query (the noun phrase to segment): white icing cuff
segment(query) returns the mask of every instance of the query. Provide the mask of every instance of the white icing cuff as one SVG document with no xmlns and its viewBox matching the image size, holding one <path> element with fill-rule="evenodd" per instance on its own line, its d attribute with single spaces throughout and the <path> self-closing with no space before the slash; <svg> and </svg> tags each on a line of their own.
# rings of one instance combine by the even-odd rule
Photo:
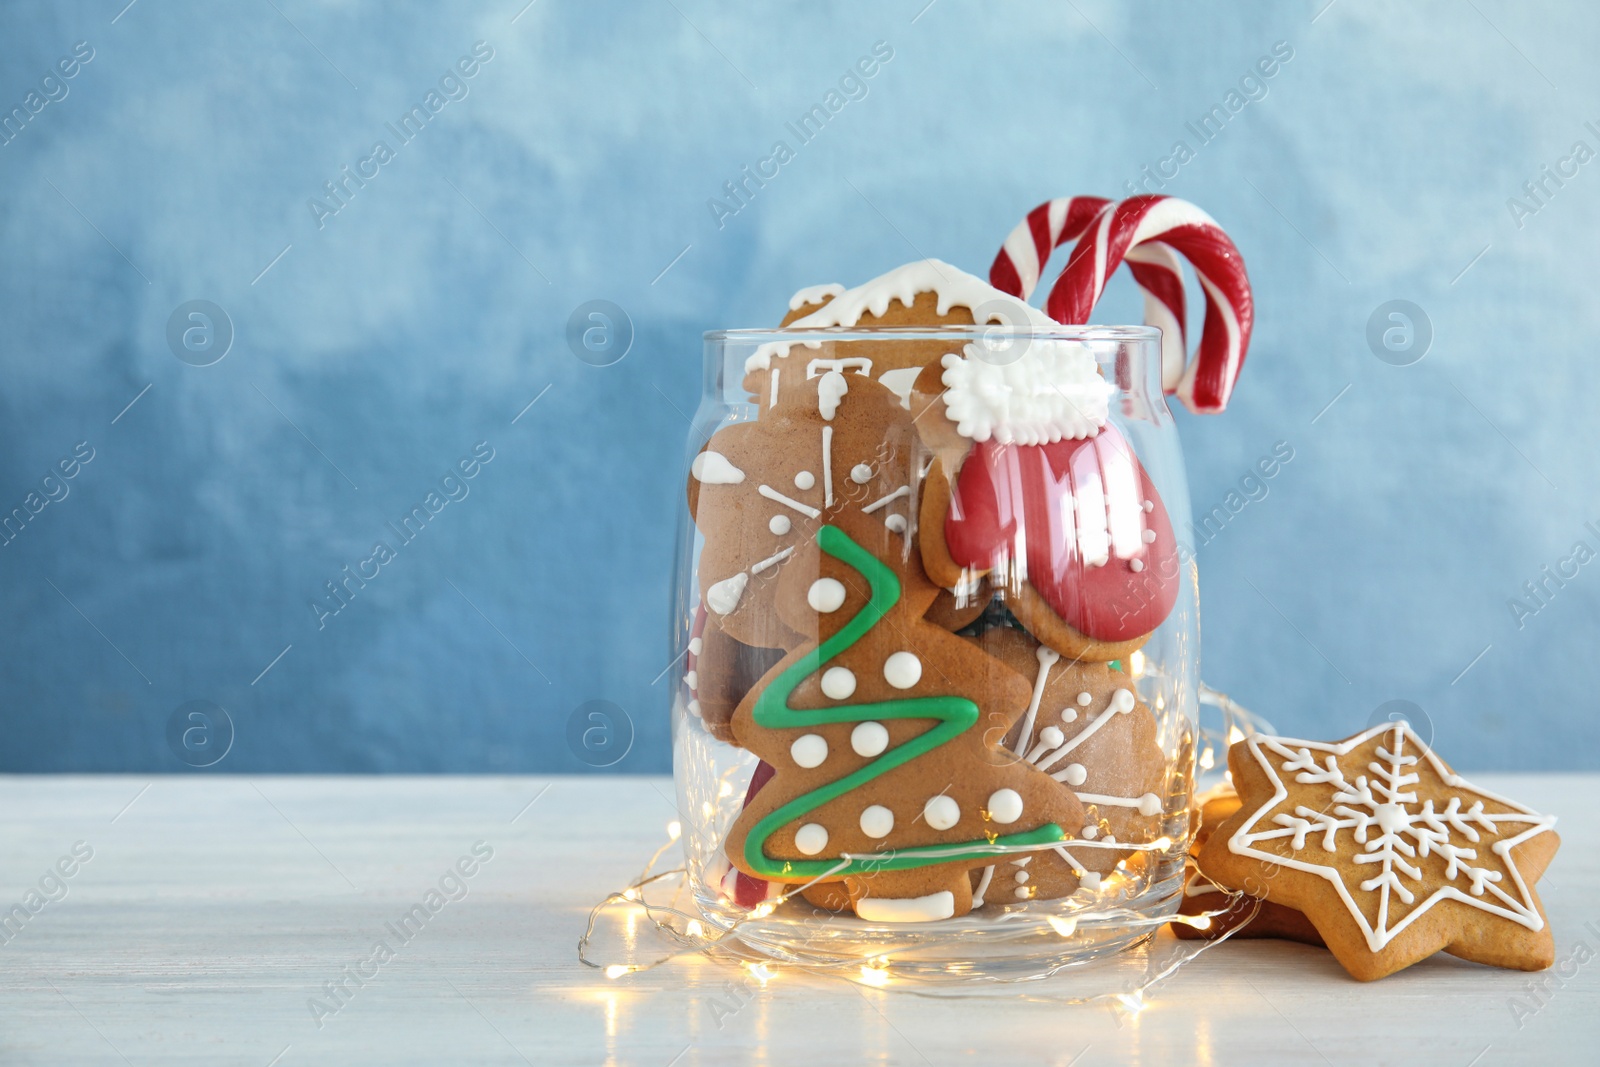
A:
<svg viewBox="0 0 1600 1067">
<path fill-rule="evenodd" d="M 954 895 L 949 890 L 921 897 L 896 899 L 864 897 L 855 902 L 855 910 L 858 917 L 864 920 L 876 922 L 909 922 L 932 921 L 951 918 L 954 914 Z"/>
</svg>

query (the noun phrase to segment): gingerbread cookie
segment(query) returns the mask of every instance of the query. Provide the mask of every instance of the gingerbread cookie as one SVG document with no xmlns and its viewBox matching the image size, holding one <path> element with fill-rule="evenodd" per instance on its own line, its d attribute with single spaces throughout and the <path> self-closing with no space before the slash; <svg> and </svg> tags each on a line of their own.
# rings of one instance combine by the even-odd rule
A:
<svg viewBox="0 0 1600 1067">
<path fill-rule="evenodd" d="M 1240 809 L 1241 800 L 1231 788 L 1209 798 L 1199 806 L 1195 838 L 1191 847 L 1179 909 L 1179 915 L 1195 916 L 1213 912 L 1227 904 L 1219 914 L 1210 915 L 1208 925 L 1202 929 L 1181 921 L 1173 921 L 1169 927 L 1178 938 L 1188 940 L 1215 940 L 1230 934 L 1236 938 L 1268 938 L 1290 940 L 1321 947 L 1325 944 L 1316 929 L 1302 913 L 1284 905 L 1262 899 L 1259 894 L 1265 887 L 1260 884 L 1246 884 L 1242 897 L 1222 887 L 1202 872 L 1197 861 L 1199 853 L 1215 828 Z"/>
<path fill-rule="evenodd" d="M 749 646 L 727 633 L 718 617 L 709 615 L 702 604 L 698 611 L 686 658 L 685 684 L 688 712 L 702 720 L 708 732 L 720 740 L 732 741 L 728 725 L 737 706 L 765 674 L 782 658 L 783 649 Z"/>
<path fill-rule="evenodd" d="M 1102 663 L 1071 662 L 1019 630 L 1001 626 L 974 639 L 981 648 L 1032 681 L 1032 698 L 1024 717 L 1003 737 L 1003 748 L 1009 757 L 1034 766 L 1072 793 L 1085 808 L 1084 824 L 1069 828 L 1071 840 L 1029 856 L 1010 857 L 985 869 L 977 891 L 980 898 L 998 904 L 1066 896 L 1083 886 L 1092 890 L 1133 853 L 1107 845 L 1152 842 L 1160 836 L 1167 760 L 1156 741 L 1157 725 L 1148 707 L 1138 699 L 1131 677 Z"/>
<path fill-rule="evenodd" d="M 963 914 L 972 907 L 968 869 L 993 862 L 992 847 L 1040 845 L 1065 839 L 1065 825 L 1081 826 L 1084 814 L 1077 798 L 1028 764 L 1003 760 L 996 745 L 1029 708 L 1029 682 L 971 643 L 925 618 L 940 591 L 927 577 L 911 541 L 908 460 L 882 460 L 908 447 L 914 434 L 894 393 L 864 375 L 839 394 L 823 376 L 785 386 L 777 406 L 758 421 L 720 430 L 710 444 L 757 487 L 793 483 L 793 469 L 819 455 L 823 473 L 862 470 L 851 491 L 816 483 L 809 496 L 790 498 L 808 507 L 804 539 L 795 539 L 762 588 L 760 604 L 801 639 L 734 712 L 731 728 L 735 741 L 775 767 L 775 773 L 736 820 L 725 846 L 733 864 L 753 878 L 786 883 L 843 882 L 858 916 L 881 921 L 925 920 Z M 705 484 L 697 513 L 710 554 L 721 507 L 749 522 L 750 513 Z M 815 894 L 837 903 L 837 890 Z"/>
<path fill-rule="evenodd" d="M 1465 959 L 1520 970 L 1542 970 L 1554 960 L 1554 942 L 1534 885 L 1560 845 L 1550 817 L 1473 786 L 1458 776 L 1403 722 L 1374 727 L 1342 742 L 1328 743 L 1259 736 L 1234 744 L 1228 763 L 1243 806 L 1214 832 L 1200 852 L 1200 867 L 1221 884 L 1242 889 L 1260 885 L 1265 899 L 1302 911 L 1346 970 L 1361 981 L 1385 977 L 1441 950 Z"/>
</svg>

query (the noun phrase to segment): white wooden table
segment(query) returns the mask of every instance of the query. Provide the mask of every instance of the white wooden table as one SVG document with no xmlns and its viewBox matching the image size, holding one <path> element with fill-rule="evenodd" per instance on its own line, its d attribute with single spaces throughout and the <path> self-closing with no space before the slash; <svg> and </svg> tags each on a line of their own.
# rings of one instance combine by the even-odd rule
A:
<svg viewBox="0 0 1600 1067">
<path fill-rule="evenodd" d="M 1480 783 L 1562 817 L 1563 848 L 1540 887 L 1568 976 L 1497 972 L 1442 956 L 1372 986 L 1352 982 L 1323 951 L 1279 942 L 1230 943 L 1204 955 L 1164 984 L 1139 1016 L 1015 999 L 933 1000 L 785 973 L 725 1019 L 711 1007 L 735 973 L 700 959 L 612 981 L 576 963 L 575 944 L 590 904 L 634 875 L 673 817 L 670 782 L 640 778 L 0 777 L 0 907 L 33 902 L 38 910 L 0 933 L 0 1064 L 569 1064 L 842 1064 L 1351 1063 L 1466 1064 L 1595 1062 L 1600 1056 L 1600 905 L 1600 776 L 1478 776 Z M 472 875 L 408 942 L 388 930 L 465 856 Z M 339 1006 L 318 1025 L 307 1001 Z M 349 994 L 341 1005 L 324 987 L 343 978 Z M 373 944 L 388 939 L 394 957 L 374 960 Z M 1514 999 L 1539 1010 L 1518 1023 Z M 371 975 L 359 987 L 344 968 Z"/>
</svg>

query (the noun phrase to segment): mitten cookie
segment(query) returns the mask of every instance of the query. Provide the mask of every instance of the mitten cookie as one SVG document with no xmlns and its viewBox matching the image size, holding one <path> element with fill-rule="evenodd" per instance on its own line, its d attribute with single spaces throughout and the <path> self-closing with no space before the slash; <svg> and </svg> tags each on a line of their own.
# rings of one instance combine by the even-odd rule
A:
<svg viewBox="0 0 1600 1067">
<path fill-rule="evenodd" d="M 1008 608 L 1041 641 L 1072 659 L 1112 660 L 1139 648 L 1174 608 L 1180 577 L 1177 543 L 1166 510 L 1149 477 L 1120 433 L 1108 424 L 1091 437 L 1027 446 L 980 442 L 967 454 L 953 483 L 941 458 L 930 471 L 920 507 L 921 547 L 929 575 L 946 587 L 985 573 L 1005 594 Z"/>
<path fill-rule="evenodd" d="M 1523 970 L 1542 970 L 1554 961 L 1554 942 L 1534 885 L 1560 845 L 1550 817 L 1478 788 L 1456 775 L 1404 722 L 1377 726 L 1342 742 L 1328 743 L 1259 736 L 1234 744 L 1228 763 L 1243 806 L 1214 832 L 1200 853 L 1200 867 L 1225 886 L 1244 888 L 1259 883 L 1267 900 L 1301 910 L 1345 969 L 1360 980 L 1375 980 L 1402 969 L 1442 949 L 1467 960 Z"/>
</svg>

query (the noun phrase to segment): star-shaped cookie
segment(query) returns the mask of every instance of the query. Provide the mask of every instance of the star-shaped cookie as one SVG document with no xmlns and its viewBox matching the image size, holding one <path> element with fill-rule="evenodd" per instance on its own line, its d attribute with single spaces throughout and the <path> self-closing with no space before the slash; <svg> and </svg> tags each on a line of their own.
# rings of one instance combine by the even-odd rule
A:
<svg viewBox="0 0 1600 1067">
<path fill-rule="evenodd" d="M 1228 761 L 1243 806 L 1207 840 L 1198 865 L 1218 882 L 1303 911 L 1343 966 L 1357 979 L 1371 980 L 1392 974 L 1442 949 L 1467 960 L 1523 970 L 1540 970 L 1553 963 L 1554 943 L 1534 886 L 1559 847 L 1553 818 L 1477 787 L 1455 774 L 1405 723 L 1387 723 L 1335 744 L 1257 735 L 1231 748 Z"/>
</svg>

